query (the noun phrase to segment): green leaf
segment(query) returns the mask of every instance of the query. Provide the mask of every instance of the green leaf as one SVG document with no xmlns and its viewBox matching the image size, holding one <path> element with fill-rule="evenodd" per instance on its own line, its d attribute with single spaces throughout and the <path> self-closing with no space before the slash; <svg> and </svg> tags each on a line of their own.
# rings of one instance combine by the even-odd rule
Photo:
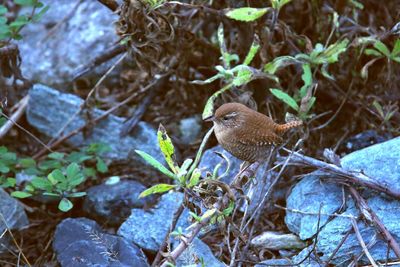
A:
<svg viewBox="0 0 400 267">
<path fill-rule="evenodd" d="M 224 77 L 225 76 L 219 73 L 203 81 L 201 80 L 195 80 L 190 82 L 193 84 L 195 84 L 202 85 L 211 83 L 216 80 Z"/>
<path fill-rule="evenodd" d="M 71 193 L 66 196 L 71 197 L 73 197 L 74 198 L 86 196 L 88 194 L 85 192 L 73 192 L 75 193 Z"/>
<path fill-rule="evenodd" d="M 271 0 L 271 5 L 274 9 L 279 10 L 285 5 L 291 1 L 292 0 Z"/>
<path fill-rule="evenodd" d="M 252 79 L 253 75 L 253 73 L 252 71 L 248 69 L 243 68 L 241 69 L 240 69 L 235 77 L 232 82 L 233 85 L 236 86 L 241 86 L 241 85 L 249 83 Z"/>
<path fill-rule="evenodd" d="M 190 159 L 185 159 L 185 160 L 180 168 L 181 171 L 187 171 L 191 164 L 192 164 L 193 160 L 193 159 L 188 158 Z"/>
<path fill-rule="evenodd" d="M 214 102 L 217 97 L 224 92 L 228 90 L 232 87 L 232 84 L 230 83 L 216 92 L 207 100 L 202 116 L 203 120 L 208 118 L 212 116 L 214 113 Z"/>
<path fill-rule="evenodd" d="M 8 10 L 4 5 L 0 5 L 0 15 L 3 15 L 7 13 L 8 11 Z"/>
<path fill-rule="evenodd" d="M 28 17 L 24 15 L 17 17 L 14 21 L 9 24 L 9 25 L 12 29 L 17 30 L 23 26 L 29 23 L 30 21 Z"/>
<path fill-rule="evenodd" d="M 374 44 L 374 48 L 376 49 L 387 57 L 390 57 L 390 52 L 386 45 L 380 41 L 378 39 Z"/>
<path fill-rule="evenodd" d="M 176 174 L 179 172 L 179 168 L 176 161 L 176 157 L 175 153 L 174 146 L 171 140 L 162 124 L 160 124 L 157 132 L 157 136 L 160 149 L 161 150 L 168 165 L 172 171 Z"/>
<path fill-rule="evenodd" d="M 243 62 L 243 65 L 249 65 L 252 61 L 257 52 L 259 51 L 260 47 L 260 41 L 258 35 L 255 35 L 253 41 L 253 42 L 245 59 Z"/>
<path fill-rule="evenodd" d="M 96 167 L 97 171 L 99 171 L 101 173 L 106 173 L 108 170 L 108 168 L 106 164 L 103 159 L 99 158 L 101 157 L 96 157 Z"/>
<path fill-rule="evenodd" d="M 43 192 L 42 195 L 47 196 L 60 198 L 60 194 L 49 192 Z"/>
<path fill-rule="evenodd" d="M 96 170 L 93 168 L 87 167 L 89 168 L 83 168 L 82 172 L 85 177 L 95 177 L 96 175 Z"/>
<path fill-rule="evenodd" d="M 40 162 L 38 165 L 39 169 L 44 170 L 57 169 L 62 168 L 62 164 L 57 160 L 47 160 Z"/>
<path fill-rule="evenodd" d="M 91 155 L 87 155 L 86 153 L 82 152 L 71 152 L 66 158 L 67 161 L 72 162 L 81 163 L 87 160 L 89 160 L 93 158 L 93 156 Z"/>
<path fill-rule="evenodd" d="M 200 222 L 201 222 L 201 217 L 197 215 L 197 214 L 193 212 L 189 212 L 189 213 L 193 218 L 195 221 Z"/>
<path fill-rule="evenodd" d="M 8 173 L 10 170 L 10 168 L 6 166 L 3 162 L 0 161 L 0 173 Z"/>
<path fill-rule="evenodd" d="M 65 154 L 63 153 L 57 152 L 53 152 L 49 154 L 46 156 L 50 159 L 60 160 L 64 158 Z"/>
<path fill-rule="evenodd" d="M 297 111 L 299 110 L 299 107 L 295 100 L 290 96 L 286 93 L 279 89 L 270 89 L 271 93 L 276 97 L 281 100 L 285 103 L 292 108 Z"/>
<path fill-rule="evenodd" d="M 11 197 L 12 196 L 16 198 L 26 198 L 32 196 L 32 194 L 24 191 L 15 191 L 11 193 Z"/>
<path fill-rule="evenodd" d="M 36 161 L 32 158 L 21 158 L 23 159 L 19 159 L 19 164 L 20 164 L 22 168 L 26 169 L 27 168 L 32 168 L 36 167 Z"/>
<path fill-rule="evenodd" d="M 176 178 L 176 176 L 169 170 L 163 165 L 159 162 L 153 157 L 145 152 L 139 150 L 135 150 L 135 152 L 141 156 L 146 162 L 155 168 L 162 173 L 171 178 L 175 180 Z"/>
<path fill-rule="evenodd" d="M 31 183 L 35 188 L 47 191 L 51 191 L 53 186 L 51 182 L 47 179 L 39 177 L 36 177 L 32 179 Z"/>
<path fill-rule="evenodd" d="M 303 73 L 301 77 L 304 83 L 300 90 L 300 97 L 302 98 L 306 96 L 308 90 L 312 84 L 312 77 L 311 68 L 309 64 L 304 64 L 302 65 Z"/>
<path fill-rule="evenodd" d="M 398 63 L 400 63 L 400 56 L 398 57 L 393 57 L 392 60 Z"/>
<path fill-rule="evenodd" d="M 122 179 L 118 176 L 112 176 L 108 178 L 105 182 L 106 185 L 113 185 L 119 183 L 121 180 Z"/>
<path fill-rule="evenodd" d="M 66 170 L 67 179 L 69 180 L 74 179 L 77 175 L 78 177 L 78 175 L 80 171 L 80 169 L 77 163 L 73 163 L 69 164 Z"/>
<path fill-rule="evenodd" d="M 44 7 L 39 11 L 39 12 L 32 17 L 32 21 L 34 22 L 38 22 L 43 16 L 50 8 L 50 6 L 48 5 Z"/>
<path fill-rule="evenodd" d="M 300 63 L 296 58 L 289 56 L 283 56 L 275 58 L 272 62 L 267 63 L 264 67 L 263 71 L 267 73 L 272 75 L 276 73 L 276 71 L 282 68 L 293 64 Z"/>
<path fill-rule="evenodd" d="M 391 54 L 392 58 L 395 57 L 399 56 L 400 54 L 400 39 L 397 39 L 395 43 L 394 47 Z"/>
<path fill-rule="evenodd" d="M 348 39 L 344 39 L 342 40 L 330 45 L 324 52 L 323 51 L 320 57 L 319 56 L 316 63 L 322 64 L 327 63 L 333 63 L 338 61 L 338 59 L 339 55 L 347 50 L 347 46 L 349 42 L 349 40 Z"/>
<path fill-rule="evenodd" d="M 364 54 L 368 55 L 372 55 L 373 56 L 379 57 L 383 56 L 380 52 L 374 49 L 365 49 Z"/>
<path fill-rule="evenodd" d="M 48 179 L 52 182 L 52 184 L 59 182 L 62 182 L 66 180 L 66 178 L 62 172 L 60 171 L 62 170 L 57 169 L 53 171 L 48 175 Z"/>
<path fill-rule="evenodd" d="M 159 193 L 163 193 L 168 191 L 176 187 L 176 185 L 166 184 L 157 184 L 143 191 L 139 196 L 139 198 L 142 198 L 148 196 L 152 194 Z"/>
<path fill-rule="evenodd" d="M 14 0 L 14 3 L 22 6 L 35 6 L 35 5 L 37 1 L 33 0 Z"/>
<path fill-rule="evenodd" d="M 232 9 L 227 9 L 225 10 L 225 14 L 228 18 L 236 20 L 245 22 L 249 22 L 254 21 L 266 14 L 267 12 L 270 8 L 259 8 L 244 7 L 240 8 Z"/>
<path fill-rule="evenodd" d="M 73 208 L 73 203 L 69 200 L 66 198 L 62 198 L 60 202 L 59 203 L 58 207 L 60 211 L 66 212 Z"/>
<path fill-rule="evenodd" d="M 199 181 L 201 175 L 201 171 L 200 170 L 196 168 L 193 172 L 189 181 L 188 188 L 191 188 L 197 185 Z"/>
</svg>

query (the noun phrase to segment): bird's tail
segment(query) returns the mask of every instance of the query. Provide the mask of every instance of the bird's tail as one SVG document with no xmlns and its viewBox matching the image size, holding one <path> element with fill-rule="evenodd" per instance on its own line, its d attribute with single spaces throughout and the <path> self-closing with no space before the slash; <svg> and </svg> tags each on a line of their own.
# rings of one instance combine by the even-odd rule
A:
<svg viewBox="0 0 400 267">
<path fill-rule="evenodd" d="M 283 124 L 279 124 L 276 126 L 276 130 L 279 134 L 283 134 L 289 130 L 293 128 L 295 128 L 300 126 L 304 123 L 300 120 L 295 120 L 297 121 L 293 121 Z"/>
</svg>

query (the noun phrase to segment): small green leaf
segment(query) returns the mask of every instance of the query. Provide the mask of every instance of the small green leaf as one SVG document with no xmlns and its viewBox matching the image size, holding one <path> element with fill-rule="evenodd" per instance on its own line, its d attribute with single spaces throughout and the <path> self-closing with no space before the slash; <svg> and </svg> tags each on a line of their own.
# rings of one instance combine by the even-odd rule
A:
<svg viewBox="0 0 400 267">
<path fill-rule="evenodd" d="M 64 158 L 65 154 L 60 152 L 53 152 L 51 153 L 46 156 L 50 159 L 60 160 Z"/>
<path fill-rule="evenodd" d="M 70 180 L 75 178 L 79 173 L 80 169 L 77 163 L 72 163 L 70 164 L 69 164 L 66 170 L 67 179 Z"/>
<path fill-rule="evenodd" d="M 32 17 L 32 21 L 34 22 L 38 22 L 43 16 L 50 8 L 50 6 L 48 5 L 44 7 L 39 11 L 39 12 Z"/>
<path fill-rule="evenodd" d="M 257 52 L 259 51 L 260 47 L 260 41 L 258 35 L 255 35 L 253 41 L 253 42 L 245 59 L 243 62 L 243 65 L 249 65 L 252 61 Z"/>
<path fill-rule="evenodd" d="M 11 193 L 11 197 L 12 196 L 16 198 L 26 198 L 32 196 L 32 194 L 24 191 L 15 191 Z"/>
<path fill-rule="evenodd" d="M 51 191 L 53 185 L 52 184 L 48 179 L 43 178 L 39 177 L 36 177 L 32 179 L 31 183 L 35 188 L 47 191 Z"/>
<path fill-rule="evenodd" d="M 374 49 L 365 49 L 364 53 L 367 55 L 371 55 L 374 56 L 379 57 L 383 56 L 380 52 Z"/>
<path fill-rule="evenodd" d="M 295 100 L 290 96 L 286 93 L 279 89 L 270 89 L 271 93 L 276 97 L 281 100 L 285 103 L 292 108 L 297 111 L 299 110 L 299 107 Z"/>
<path fill-rule="evenodd" d="M 295 58 L 290 56 L 282 56 L 276 58 L 271 62 L 267 63 L 264 67 L 263 71 L 267 73 L 272 75 L 276 73 L 276 71 L 280 69 L 289 65 L 295 64 L 300 62 Z"/>
<path fill-rule="evenodd" d="M 207 100 L 202 116 L 203 120 L 208 118 L 212 116 L 214 113 L 214 102 L 217 97 L 224 92 L 228 90 L 232 87 L 232 84 L 230 83 L 216 92 Z"/>
<path fill-rule="evenodd" d="M 87 167 L 89 168 L 83 168 L 82 172 L 85 177 L 96 177 L 96 170 L 93 168 Z"/>
<path fill-rule="evenodd" d="M 285 5 L 291 1 L 292 0 L 271 0 L 271 4 L 274 9 L 279 10 Z"/>
<path fill-rule="evenodd" d="M 174 146 L 171 140 L 162 124 L 160 124 L 157 133 L 158 141 L 160 149 L 161 150 L 168 165 L 172 171 L 176 174 L 179 172 L 179 168 L 176 161 L 176 157 L 175 153 Z"/>
<path fill-rule="evenodd" d="M 96 167 L 97 171 L 99 171 L 101 173 L 106 173 L 108 170 L 108 168 L 106 164 L 103 159 L 99 158 L 101 157 L 96 157 Z"/>
<path fill-rule="evenodd" d="M 259 8 L 243 7 L 241 8 L 231 9 L 227 9 L 225 10 L 225 14 L 228 18 L 236 20 L 245 22 L 249 22 L 254 21 L 266 14 L 270 8 Z"/>
<path fill-rule="evenodd" d="M 105 182 L 106 185 L 113 185 L 119 183 L 121 180 L 122 179 L 118 176 L 112 176 L 108 178 Z"/>
<path fill-rule="evenodd" d="M 197 215 L 197 214 L 193 212 L 189 212 L 189 213 L 193 218 L 195 221 L 200 222 L 201 222 L 201 217 Z"/>
<path fill-rule="evenodd" d="M 38 2 L 35 0 L 14 0 L 14 3 L 22 6 L 36 6 L 34 5 Z"/>
<path fill-rule="evenodd" d="M 73 208 L 73 203 L 69 200 L 66 198 L 62 198 L 60 202 L 59 203 L 58 207 L 60 211 L 66 212 Z"/>
<path fill-rule="evenodd" d="M 21 158 L 23 159 L 19 159 L 19 164 L 20 164 L 22 168 L 26 169 L 27 168 L 32 168 L 36 167 L 36 161 L 32 158 Z"/>
<path fill-rule="evenodd" d="M 302 98 L 306 96 L 308 90 L 312 84 L 312 77 L 311 68 L 309 64 L 304 64 L 302 65 L 303 73 L 301 77 L 304 83 L 300 90 L 300 97 Z"/>
<path fill-rule="evenodd" d="M 159 193 L 163 193 L 168 191 L 176 187 L 176 185 L 164 184 L 157 184 L 143 191 L 139 196 L 139 198 L 142 198 L 148 196 L 152 194 Z"/>
<path fill-rule="evenodd" d="M 8 10 L 4 5 L 0 5 L 0 15 L 3 15 L 7 13 L 8 11 Z"/>
<path fill-rule="evenodd" d="M 394 47 L 391 54 L 392 58 L 395 57 L 400 56 L 400 39 L 397 39 L 395 43 Z"/>
<path fill-rule="evenodd" d="M 159 162 L 153 157 L 145 152 L 139 150 L 135 150 L 135 152 L 141 156 L 144 160 L 159 171 L 169 177 L 173 179 L 176 179 L 176 176 L 169 170 L 163 165 Z"/>
<path fill-rule="evenodd" d="M 185 159 L 185 160 L 180 168 L 181 171 L 187 171 L 191 164 L 192 164 L 193 160 L 193 159 L 188 158 L 190 159 Z"/>
<path fill-rule="evenodd" d="M 49 192 L 43 192 L 42 195 L 47 196 L 60 198 L 60 194 Z"/>
<path fill-rule="evenodd" d="M 66 196 L 76 198 L 78 197 L 82 197 L 87 195 L 86 192 L 73 192 L 75 193 L 71 193 Z"/>
<path fill-rule="evenodd" d="M 200 175 L 201 177 L 201 172 L 200 170 L 196 168 L 193 172 L 189 181 L 188 188 L 191 188 L 197 185 L 199 181 Z"/>
<path fill-rule="evenodd" d="M 48 175 L 48 179 L 51 181 L 60 182 L 62 182 L 66 180 L 66 178 L 61 171 L 62 170 L 57 169 L 53 171 Z"/>
<path fill-rule="evenodd" d="M 237 74 L 233 80 L 232 83 L 234 86 L 241 86 L 241 85 L 249 83 L 252 79 L 253 75 L 253 73 L 251 70 L 242 68 L 243 69 L 239 70 Z"/>
<path fill-rule="evenodd" d="M 210 78 L 207 79 L 203 81 L 199 80 L 196 80 L 190 82 L 193 84 L 195 84 L 202 85 L 211 83 L 216 80 L 224 77 L 225 76 L 219 73 L 215 75 Z"/>
<path fill-rule="evenodd" d="M 374 44 L 374 48 L 376 49 L 387 57 L 390 57 L 390 52 L 386 45 L 380 41 L 378 39 Z"/>
</svg>

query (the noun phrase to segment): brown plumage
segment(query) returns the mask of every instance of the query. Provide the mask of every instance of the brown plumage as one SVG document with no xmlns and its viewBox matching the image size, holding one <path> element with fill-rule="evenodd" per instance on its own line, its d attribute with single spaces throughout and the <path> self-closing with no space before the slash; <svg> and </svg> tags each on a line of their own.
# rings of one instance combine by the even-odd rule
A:
<svg viewBox="0 0 400 267">
<path fill-rule="evenodd" d="M 276 146 L 283 142 L 282 135 L 288 130 L 302 125 L 302 121 L 294 121 L 284 124 L 277 124 L 272 119 L 265 115 L 249 108 L 242 104 L 236 103 L 228 103 L 222 105 L 216 110 L 215 114 L 211 119 L 214 123 L 214 131 L 219 144 L 226 150 L 234 156 L 242 160 L 250 162 L 261 161 L 265 160 L 268 152 L 273 145 Z"/>
</svg>

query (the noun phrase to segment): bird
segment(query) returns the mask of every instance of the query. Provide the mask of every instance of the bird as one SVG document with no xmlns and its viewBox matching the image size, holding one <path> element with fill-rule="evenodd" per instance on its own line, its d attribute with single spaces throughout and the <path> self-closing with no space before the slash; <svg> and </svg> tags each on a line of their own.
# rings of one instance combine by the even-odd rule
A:
<svg viewBox="0 0 400 267">
<path fill-rule="evenodd" d="M 218 142 L 224 149 L 237 158 L 248 163 L 261 162 L 266 160 L 267 154 L 273 146 L 277 146 L 283 143 L 283 139 L 282 135 L 290 129 L 298 127 L 302 125 L 302 120 L 297 120 L 282 124 L 275 123 L 273 119 L 242 104 L 233 102 L 221 105 L 215 112 L 213 116 L 206 118 L 206 121 L 212 121 L 214 125 L 214 133 Z"/>
</svg>

